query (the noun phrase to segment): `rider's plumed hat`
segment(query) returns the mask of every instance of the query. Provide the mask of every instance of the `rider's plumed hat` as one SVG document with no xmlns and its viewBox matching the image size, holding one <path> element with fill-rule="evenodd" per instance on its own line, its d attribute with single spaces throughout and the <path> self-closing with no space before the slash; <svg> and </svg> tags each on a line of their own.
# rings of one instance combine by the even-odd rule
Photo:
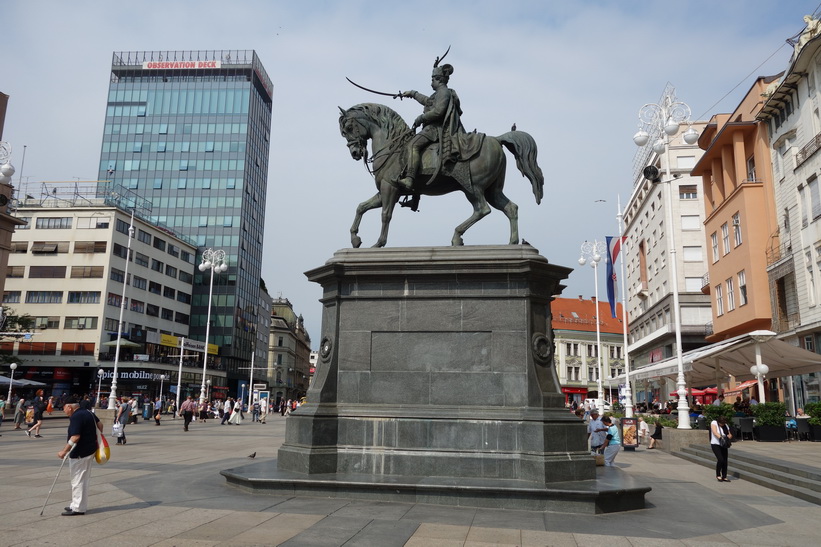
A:
<svg viewBox="0 0 821 547">
<path fill-rule="evenodd" d="M 432 76 L 438 76 L 442 77 L 446 80 L 448 80 L 450 75 L 452 74 L 454 70 L 451 64 L 445 64 L 443 65 L 434 67 L 432 72 Z"/>
</svg>

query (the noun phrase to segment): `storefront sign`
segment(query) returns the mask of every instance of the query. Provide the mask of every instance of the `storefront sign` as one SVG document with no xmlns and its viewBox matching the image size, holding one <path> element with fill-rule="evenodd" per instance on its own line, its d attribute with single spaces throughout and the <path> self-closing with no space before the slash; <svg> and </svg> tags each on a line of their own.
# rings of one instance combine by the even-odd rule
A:
<svg viewBox="0 0 821 547">
<path fill-rule="evenodd" d="M 150 61 L 141 63 L 144 70 L 151 70 L 155 69 L 166 70 L 170 69 L 174 70 L 179 69 L 217 69 L 221 68 L 221 61 L 160 61 L 156 62 Z"/>
</svg>

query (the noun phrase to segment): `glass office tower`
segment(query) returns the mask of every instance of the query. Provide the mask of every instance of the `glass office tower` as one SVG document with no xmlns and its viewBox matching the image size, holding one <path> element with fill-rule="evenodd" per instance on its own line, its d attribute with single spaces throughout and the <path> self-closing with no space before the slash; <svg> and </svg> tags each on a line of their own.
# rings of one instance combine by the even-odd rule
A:
<svg viewBox="0 0 821 547">
<path fill-rule="evenodd" d="M 212 366 L 227 371 L 230 389 L 236 393 L 238 379 L 248 377 L 258 311 L 272 103 L 272 84 L 255 51 L 182 51 L 116 52 L 113 57 L 98 179 L 110 188 L 125 187 L 151 202 L 151 211 L 142 215 L 193 239 L 198 247 L 197 265 L 201 264 L 201 253 L 208 248 L 225 250 L 229 271 L 214 274 L 209 342 L 220 347 Z M 209 295 L 210 270 L 202 272 L 194 267 L 190 337 L 205 342 Z"/>
</svg>

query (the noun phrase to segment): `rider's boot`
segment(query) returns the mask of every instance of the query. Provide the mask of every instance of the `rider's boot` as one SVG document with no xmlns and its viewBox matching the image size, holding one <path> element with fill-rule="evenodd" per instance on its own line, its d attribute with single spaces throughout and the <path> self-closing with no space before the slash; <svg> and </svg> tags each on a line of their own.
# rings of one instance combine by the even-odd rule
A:
<svg viewBox="0 0 821 547">
<path fill-rule="evenodd" d="M 417 173 L 419 165 L 419 153 L 414 146 L 409 147 L 405 176 L 397 180 L 397 184 L 407 189 L 411 190 Z"/>
</svg>

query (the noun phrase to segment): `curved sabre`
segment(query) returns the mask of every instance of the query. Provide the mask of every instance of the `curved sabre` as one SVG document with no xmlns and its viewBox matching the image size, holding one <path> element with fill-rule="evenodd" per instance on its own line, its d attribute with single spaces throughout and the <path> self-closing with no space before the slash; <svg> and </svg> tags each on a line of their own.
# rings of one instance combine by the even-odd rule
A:
<svg viewBox="0 0 821 547">
<path fill-rule="evenodd" d="M 358 84 L 353 81 L 349 78 L 346 77 L 346 80 L 350 82 L 353 85 L 363 90 L 376 94 L 380 95 L 389 96 L 393 98 L 399 98 L 402 100 L 401 92 L 394 94 L 395 93 L 382 92 L 373 90 Z"/>
</svg>

